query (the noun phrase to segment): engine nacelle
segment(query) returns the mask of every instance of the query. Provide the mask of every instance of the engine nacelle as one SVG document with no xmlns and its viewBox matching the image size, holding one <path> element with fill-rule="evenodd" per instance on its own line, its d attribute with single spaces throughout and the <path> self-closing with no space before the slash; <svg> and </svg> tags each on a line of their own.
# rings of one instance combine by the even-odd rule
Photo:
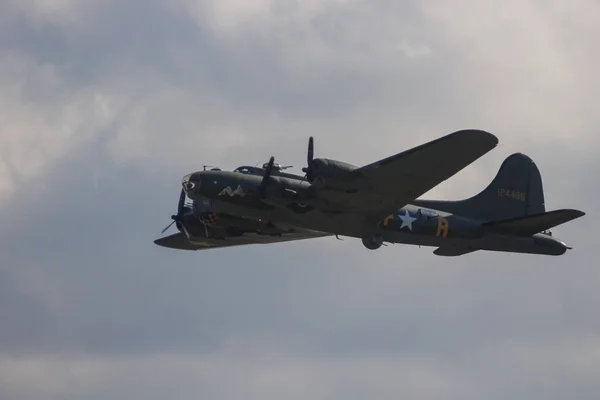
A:
<svg viewBox="0 0 600 400">
<path fill-rule="evenodd" d="M 333 189 L 345 191 L 358 188 L 353 188 L 352 183 L 356 177 L 355 171 L 358 167 L 339 161 L 321 158 L 319 159 L 314 159 L 312 163 L 312 173 L 314 185 L 322 185 Z"/>
<path fill-rule="evenodd" d="M 380 235 L 373 235 L 365 237 L 362 238 L 362 242 L 365 247 L 370 250 L 375 250 L 379 248 L 383 245 L 384 240 L 382 236 Z"/>
</svg>

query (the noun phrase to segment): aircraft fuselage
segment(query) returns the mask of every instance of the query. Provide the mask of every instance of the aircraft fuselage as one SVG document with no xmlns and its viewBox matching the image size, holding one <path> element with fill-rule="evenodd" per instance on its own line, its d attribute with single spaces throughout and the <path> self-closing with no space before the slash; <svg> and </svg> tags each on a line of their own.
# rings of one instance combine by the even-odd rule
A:
<svg viewBox="0 0 600 400">
<path fill-rule="evenodd" d="M 386 242 L 438 247 L 448 249 L 460 249 L 464 252 L 482 250 L 555 255 L 563 254 L 568 248 L 564 243 L 546 234 L 521 236 L 505 235 L 486 228 L 484 222 L 437 210 L 406 204 L 376 224 L 366 224 L 365 213 L 359 213 L 360 205 L 369 201 L 369 195 L 362 192 L 354 195 L 345 192 L 337 198 L 335 190 L 317 193 L 310 183 L 302 180 L 272 175 L 261 193 L 262 176 L 225 171 L 201 171 L 186 176 L 182 184 L 188 197 L 200 205 L 201 210 L 238 216 L 243 219 L 270 226 L 293 226 L 361 239 L 367 248 L 374 249 Z M 344 208 L 355 205 L 357 212 L 338 213 L 339 201 L 343 201 Z M 198 225 L 193 230 L 200 235 L 205 231 Z"/>
</svg>

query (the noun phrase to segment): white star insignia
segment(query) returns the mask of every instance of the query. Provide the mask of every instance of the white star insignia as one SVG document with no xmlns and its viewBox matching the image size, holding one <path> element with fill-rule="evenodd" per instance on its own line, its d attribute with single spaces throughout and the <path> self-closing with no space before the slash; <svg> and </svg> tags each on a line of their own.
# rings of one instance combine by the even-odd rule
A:
<svg viewBox="0 0 600 400">
<path fill-rule="evenodd" d="M 408 227 L 409 230 L 412 231 L 412 222 L 413 222 L 418 219 L 413 217 L 409 214 L 408 210 L 404 210 L 405 214 L 403 215 L 399 213 L 397 214 L 398 218 L 400 218 L 402 222 L 400 229 L 400 230 L 405 227 Z"/>
</svg>

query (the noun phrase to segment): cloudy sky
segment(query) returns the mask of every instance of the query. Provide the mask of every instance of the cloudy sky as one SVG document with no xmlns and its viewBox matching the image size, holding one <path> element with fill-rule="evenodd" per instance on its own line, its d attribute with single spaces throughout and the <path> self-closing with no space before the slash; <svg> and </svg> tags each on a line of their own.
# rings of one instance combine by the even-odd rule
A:
<svg viewBox="0 0 600 400">
<path fill-rule="evenodd" d="M 600 395 L 600 272 L 595 251 L 600 172 L 598 126 L 600 6 L 593 0 L 546 1 L 320 0 L 0 0 L 0 399 L 367 399 L 597 399 Z M 265 161 L 273 154 L 281 162 L 303 167 L 308 136 L 316 136 L 316 154 L 361 165 L 462 128 L 482 128 L 498 135 L 501 146 L 425 196 L 462 199 L 487 186 L 505 157 L 520 150 L 535 159 L 542 172 L 548 209 L 571 207 L 588 211 L 587 217 L 554 230 L 576 249 L 559 258 L 483 253 L 452 259 L 435 257 L 429 249 L 397 245 L 371 252 L 357 240 L 316 239 L 311 241 L 185 254 L 153 245 L 175 209 L 181 176 L 206 164 L 228 168 Z"/>
</svg>

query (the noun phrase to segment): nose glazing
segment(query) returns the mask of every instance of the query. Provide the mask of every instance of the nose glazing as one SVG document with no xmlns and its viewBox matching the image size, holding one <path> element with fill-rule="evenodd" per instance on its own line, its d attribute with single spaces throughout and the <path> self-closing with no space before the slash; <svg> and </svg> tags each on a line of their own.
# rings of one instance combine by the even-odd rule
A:
<svg viewBox="0 0 600 400">
<path fill-rule="evenodd" d="M 182 185 L 183 189 L 187 192 L 193 191 L 196 187 L 196 182 L 192 181 L 192 179 L 191 179 L 193 174 L 188 174 L 183 177 L 182 181 Z"/>
</svg>

